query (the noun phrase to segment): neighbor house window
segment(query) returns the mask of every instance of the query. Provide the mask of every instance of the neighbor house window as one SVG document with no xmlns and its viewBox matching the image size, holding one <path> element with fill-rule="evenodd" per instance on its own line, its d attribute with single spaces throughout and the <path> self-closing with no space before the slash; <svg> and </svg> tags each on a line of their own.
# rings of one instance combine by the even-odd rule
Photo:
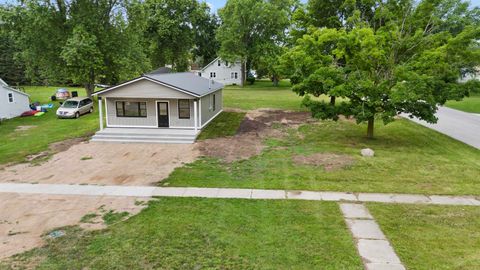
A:
<svg viewBox="0 0 480 270">
<path fill-rule="evenodd" d="M 179 118 L 182 119 L 190 119 L 190 101 L 188 100 L 178 100 L 178 104 Z"/>
<path fill-rule="evenodd" d="M 219 66 L 221 66 L 221 61 L 219 59 L 217 62 L 218 67 Z"/>
<path fill-rule="evenodd" d="M 237 79 L 238 77 L 238 73 L 236 72 L 231 72 L 231 79 Z"/>
<path fill-rule="evenodd" d="M 117 117 L 147 117 L 147 115 L 146 102 L 133 102 L 121 101 L 117 101 L 116 104 L 116 109 Z"/>
<path fill-rule="evenodd" d="M 227 66 L 228 68 L 229 62 L 227 61 L 225 61 L 225 66 Z"/>
<path fill-rule="evenodd" d="M 210 78 L 215 78 L 216 76 L 216 72 L 210 72 Z"/>
<path fill-rule="evenodd" d="M 8 101 L 9 103 L 13 103 L 14 101 L 14 97 L 13 93 L 9 92 L 8 95 Z"/>
</svg>

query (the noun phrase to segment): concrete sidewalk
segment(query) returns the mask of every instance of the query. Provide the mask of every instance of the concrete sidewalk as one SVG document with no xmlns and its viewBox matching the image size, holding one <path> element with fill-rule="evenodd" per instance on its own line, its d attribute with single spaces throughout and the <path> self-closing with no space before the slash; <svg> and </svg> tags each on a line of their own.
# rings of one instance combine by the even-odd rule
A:
<svg viewBox="0 0 480 270">
<path fill-rule="evenodd" d="M 41 194 L 70 195 L 101 196 L 147 197 L 161 196 L 162 197 L 188 197 L 221 198 L 258 199 L 276 199 L 328 201 L 369 202 L 416 204 L 459 205 L 465 205 L 480 206 L 480 199 L 473 196 L 453 196 L 431 195 L 401 194 L 373 193 L 355 193 L 341 192 L 307 191 L 272 190 L 256 189 L 211 188 L 181 187 L 160 187 L 138 186 L 107 186 L 85 185 L 45 184 L 28 184 L 0 183 L 0 193 Z"/>
<path fill-rule="evenodd" d="M 424 121 L 415 118 L 411 119 L 402 114 L 402 116 L 410 120 L 432 129 L 472 146 L 480 150 L 480 115 L 478 114 L 468 113 L 445 107 L 439 107 L 436 115 L 439 121 L 435 124 L 430 124 Z"/>
</svg>

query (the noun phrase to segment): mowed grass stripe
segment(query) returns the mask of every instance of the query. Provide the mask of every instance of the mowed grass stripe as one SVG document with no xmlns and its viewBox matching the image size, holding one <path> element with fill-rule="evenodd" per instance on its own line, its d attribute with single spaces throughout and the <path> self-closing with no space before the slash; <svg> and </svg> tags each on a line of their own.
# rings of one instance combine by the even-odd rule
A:
<svg viewBox="0 0 480 270">
<path fill-rule="evenodd" d="M 38 269 L 125 269 L 129 268 L 168 269 L 363 269 L 355 248 L 336 203 L 293 201 L 250 200 L 232 199 L 162 198 L 150 203 L 150 206 L 139 214 L 125 221 L 111 226 L 106 230 L 87 232 L 71 229 L 65 237 L 49 241 L 45 247 L 32 250 L 14 258 L 19 262 L 27 263 L 38 258 L 43 258 Z"/>
</svg>

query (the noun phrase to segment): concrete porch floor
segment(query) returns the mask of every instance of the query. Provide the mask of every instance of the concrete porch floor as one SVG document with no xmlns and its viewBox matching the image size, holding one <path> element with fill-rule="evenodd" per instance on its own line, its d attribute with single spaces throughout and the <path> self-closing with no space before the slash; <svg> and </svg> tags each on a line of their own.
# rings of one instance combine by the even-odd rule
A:
<svg viewBox="0 0 480 270">
<path fill-rule="evenodd" d="M 91 141 L 106 142 L 114 142 L 137 143 L 193 143 L 200 132 L 200 130 L 171 128 L 119 128 L 109 127 L 99 131 L 92 137 Z"/>
</svg>

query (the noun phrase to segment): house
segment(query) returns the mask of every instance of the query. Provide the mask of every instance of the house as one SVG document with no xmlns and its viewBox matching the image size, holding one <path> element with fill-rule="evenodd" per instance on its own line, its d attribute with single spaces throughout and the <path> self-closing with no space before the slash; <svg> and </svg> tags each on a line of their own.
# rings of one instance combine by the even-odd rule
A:
<svg viewBox="0 0 480 270">
<path fill-rule="evenodd" d="M 212 79 L 225 85 L 232 85 L 241 84 L 241 61 L 231 62 L 225 61 L 218 57 L 215 59 L 198 72 L 197 74 L 202 77 Z"/>
<path fill-rule="evenodd" d="M 164 66 L 166 67 L 161 67 L 150 72 L 147 74 L 160 74 L 171 73 L 172 71 L 173 70 L 169 67 L 168 67 Z"/>
<path fill-rule="evenodd" d="M 13 118 L 19 116 L 24 112 L 30 110 L 29 105 L 29 95 L 19 90 L 15 89 L 11 87 L 4 81 L 0 78 L 0 119 L 8 119 Z"/>
<path fill-rule="evenodd" d="M 203 78 L 189 72 L 182 73 L 145 74 L 140 77 L 92 94 L 98 96 L 100 119 L 100 130 L 93 136 L 92 141 L 128 142 L 175 143 L 193 143 L 201 129 L 221 113 L 223 109 L 222 84 L 209 79 Z M 103 106 L 105 106 L 105 129 L 104 127 Z"/>
</svg>

